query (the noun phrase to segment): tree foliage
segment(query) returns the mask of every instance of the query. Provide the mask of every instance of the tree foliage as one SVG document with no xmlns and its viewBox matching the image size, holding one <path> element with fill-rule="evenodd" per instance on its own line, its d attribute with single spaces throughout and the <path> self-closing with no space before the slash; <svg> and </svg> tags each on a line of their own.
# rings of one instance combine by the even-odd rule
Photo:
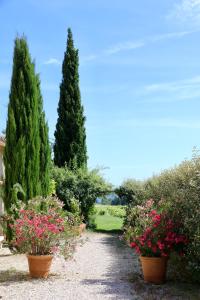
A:
<svg viewBox="0 0 200 300">
<path fill-rule="evenodd" d="M 85 220 L 87 220 L 90 212 L 97 198 L 110 193 L 111 185 L 106 182 L 97 169 L 89 171 L 85 169 L 79 169 L 75 171 L 72 171 L 66 168 L 61 168 L 55 167 L 52 171 L 52 177 L 56 183 L 56 192 L 59 199 L 63 201 L 65 205 L 65 209 L 72 211 L 72 205 L 75 200 L 79 203 L 81 212 Z"/>
<path fill-rule="evenodd" d="M 82 167 L 86 167 L 87 163 L 86 136 L 85 128 L 84 126 L 85 122 L 85 118 L 83 112 L 83 108 L 81 101 L 79 86 L 79 78 L 78 67 L 79 63 L 78 50 L 74 48 L 72 33 L 70 29 L 68 29 L 67 48 L 64 57 L 62 68 L 62 81 L 60 87 L 60 97 L 58 107 L 58 117 L 55 134 L 54 157 L 54 162 L 58 167 L 62 167 L 66 165 L 70 169 L 78 169 Z"/>
<path fill-rule="evenodd" d="M 130 204 L 130 203 L 135 205 L 139 203 L 144 199 L 143 184 L 143 183 L 134 179 L 129 179 L 125 181 L 117 188 L 116 188 L 115 192 L 118 196 L 120 200 L 120 204 L 123 205 Z"/>
<path fill-rule="evenodd" d="M 43 101 L 40 89 L 40 83 L 39 76 L 37 76 L 38 91 L 39 109 L 38 113 L 39 117 L 39 125 L 40 145 L 40 170 L 39 177 L 41 190 L 40 194 L 45 197 L 49 194 L 50 190 L 50 171 L 51 155 L 51 151 L 49 142 L 48 131 L 48 125 L 45 119 L 45 114 L 43 110 Z"/>
<path fill-rule="evenodd" d="M 44 122 L 44 114 L 42 110 L 42 99 L 39 86 L 39 81 L 38 77 L 35 73 L 35 66 L 31 59 L 26 39 L 24 37 L 20 38 L 16 38 L 13 59 L 13 67 L 9 100 L 6 133 L 6 143 L 4 155 L 5 171 L 5 205 L 8 210 L 11 205 L 11 194 L 13 186 L 17 183 L 21 185 L 25 193 L 27 200 L 37 195 L 44 194 L 43 189 L 43 182 L 40 178 L 46 178 L 47 182 L 46 187 L 48 184 L 48 179 L 45 174 L 48 168 L 49 153 L 47 156 L 46 153 L 46 148 L 44 151 L 44 144 L 48 145 L 48 130 Z M 41 161 L 46 161 L 46 166 L 41 166 Z"/>
<path fill-rule="evenodd" d="M 144 181 L 140 187 L 135 186 L 133 192 L 136 196 L 138 193 L 141 197 L 141 203 L 148 199 L 153 199 L 155 203 L 155 207 L 163 206 L 173 220 L 178 220 L 182 225 L 182 230 L 185 235 L 189 237 L 189 242 L 184 262 L 185 265 L 190 278 L 191 279 L 200 281 L 200 225 L 200 156 L 198 152 L 194 152 L 192 159 L 183 161 L 181 164 L 171 169 L 165 170 L 158 175 L 152 177 Z M 125 223 L 127 227 L 134 226 L 134 220 L 135 200 L 133 200 L 127 208 L 126 215 L 126 219 Z"/>
</svg>

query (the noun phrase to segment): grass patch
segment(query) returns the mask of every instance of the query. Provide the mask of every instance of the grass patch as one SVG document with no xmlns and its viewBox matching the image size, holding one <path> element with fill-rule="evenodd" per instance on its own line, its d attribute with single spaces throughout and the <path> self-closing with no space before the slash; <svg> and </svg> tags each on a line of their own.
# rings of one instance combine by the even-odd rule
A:
<svg viewBox="0 0 200 300">
<path fill-rule="evenodd" d="M 96 204 L 95 207 L 94 212 L 95 210 L 95 214 L 100 215 L 108 214 L 115 217 L 124 218 L 126 213 L 125 212 L 125 206 L 117 205 L 118 206 L 110 205 L 104 205 Z"/>
<path fill-rule="evenodd" d="M 107 215 L 96 215 L 95 217 L 95 221 L 96 227 L 95 231 L 102 232 L 118 232 L 122 230 L 123 223 L 123 219 L 118 217 L 111 216 L 106 214 Z"/>
</svg>

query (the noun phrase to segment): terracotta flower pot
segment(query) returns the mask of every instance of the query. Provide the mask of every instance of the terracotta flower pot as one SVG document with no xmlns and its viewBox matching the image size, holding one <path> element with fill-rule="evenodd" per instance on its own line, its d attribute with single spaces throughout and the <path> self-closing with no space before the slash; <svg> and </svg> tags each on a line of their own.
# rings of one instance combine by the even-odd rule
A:
<svg viewBox="0 0 200 300">
<path fill-rule="evenodd" d="M 144 279 L 145 281 L 157 284 L 160 284 L 165 282 L 167 266 L 168 257 L 144 257 L 140 256 L 142 267 Z"/>
<path fill-rule="evenodd" d="M 27 255 L 29 268 L 29 272 L 31 277 L 36 278 L 47 278 L 49 274 L 50 268 L 52 263 L 53 255 Z"/>
<path fill-rule="evenodd" d="M 81 223 L 77 228 L 78 234 L 80 235 L 84 232 L 86 228 L 86 224 L 85 223 Z"/>
<path fill-rule="evenodd" d="M 86 224 L 85 223 L 81 223 L 79 226 L 81 232 L 85 231 L 86 227 Z"/>
</svg>

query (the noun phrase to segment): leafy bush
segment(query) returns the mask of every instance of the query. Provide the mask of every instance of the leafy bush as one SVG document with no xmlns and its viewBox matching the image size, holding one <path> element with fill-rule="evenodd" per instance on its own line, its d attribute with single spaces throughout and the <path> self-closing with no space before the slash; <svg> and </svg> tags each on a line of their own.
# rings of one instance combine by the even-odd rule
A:
<svg viewBox="0 0 200 300">
<path fill-rule="evenodd" d="M 110 215 L 115 217 L 124 218 L 125 214 L 125 207 L 123 206 L 110 206 L 106 208 L 108 209 L 107 210 Z"/>
<path fill-rule="evenodd" d="M 157 210 L 153 209 L 154 202 L 152 200 L 148 200 L 143 206 L 137 206 L 134 208 L 135 212 L 135 223 L 134 227 L 128 227 L 127 230 L 129 235 L 129 239 L 131 247 L 135 249 L 137 253 L 143 256 L 152 257 L 169 256 L 172 251 L 176 252 L 180 255 L 184 255 L 185 246 L 188 244 L 188 239 L 182 232 L 182 227 L 179 221 L 174 222 L 168 214 L 168 211 L 163 210 L 162 206 L 158 206 Z"/>
<path fill-rule="evenodd" d="M 82 169 L 75 171 L 68 170 L 67 168 L 60 168 L 56 167 L 52 169 L 52 177 L 56 183 L 56 193 L 60 200 L 64 202 L 64 208 L 69 211 L 72 211 L 72 199 L 78 203 L 79 203 L 80 211 L 86 222 L 91 211 L 97 198 L 110 192 L 111 188 L 111 185 L 105 182 L 105 181 L 97 169 L 90 171 Z"/>
<path fill-rule="evenodd" d="M 99 210 L 98 213 L 98 215 L 105 215 L 106 213 L 106 211 L 104 210 Z"/>
<path fill-rule="evenodd" d="M 88 227 L 91 229 L 95 230 L 97 226 L 96 223 L 95 219 L 95 215 L 91 214 L 90 214 L 88 218 Z"/>
<path fill-rule="evenodd" d="M 132 179 L 127 179 L 129 180 L 124 181 L 121 186 L 118 187 L 115 191 L 115 192 L 118 196 L 122 205 L 126 205 L 131 203 L 136 205 L 144 201 L 144 191 L 143 182 Z"/>
<path fill-rule="evenodd" d="M 184 264 L 187 263 L 187 270 L 190 278 L 196 281 L 200 281 L 200 157 L 198 152 L 194 152 L 192 159 L 183 161 L 180 165 L 171 169 L 163 171 L 160 175 L 155 176 L 143 182 L 142 188 L 137 191 L 133 191 L 136 195 L 138 192 L 141 196 L 143 193 L 143 199 L 141 199 L 141 204 L 145 199 L 152 198 L 155 200 L 155 209 L 159 206 L 160 200 L 167 211 L 173 220 L 178 220 L 182 224 L 183 234 L 189 237 L 190 241 L 187 248 L 186 256 L 184 260 Z M 125 225 L 126 228 L 134 226 L 136 218 L 134 209 L 135 202 L 134 199 L 127 208 L 126 214 Z"/>
</svg>

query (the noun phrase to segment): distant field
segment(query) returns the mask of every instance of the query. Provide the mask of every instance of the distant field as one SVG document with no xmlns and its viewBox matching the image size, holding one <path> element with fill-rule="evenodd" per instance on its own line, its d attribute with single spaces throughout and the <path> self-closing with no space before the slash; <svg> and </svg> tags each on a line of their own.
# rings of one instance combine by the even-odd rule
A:
<svg viewBox="0 0 200 300">
<path fill-rule="evenodd" d="M 108 231 L 106 232 L 113 231 L 118 231 L 122 229 L 123 223 L 123 218 L 125 215 L 125 207 L 123 206 L 100 205 L 99 205 L 97 205 L 99 204 L 95 205 L 95 218 L 96 230 L 99 231 Z"/>
<path fill-rule="evenodd" d="M 125 206 L 117 205 L 119 206 L 105 205 L 96 204 L 95 207 L 95 214 L 100 215 L 104 215 L 104 214 L 117 217 L 122 218 L 125 216 Z"/>
</svg>

